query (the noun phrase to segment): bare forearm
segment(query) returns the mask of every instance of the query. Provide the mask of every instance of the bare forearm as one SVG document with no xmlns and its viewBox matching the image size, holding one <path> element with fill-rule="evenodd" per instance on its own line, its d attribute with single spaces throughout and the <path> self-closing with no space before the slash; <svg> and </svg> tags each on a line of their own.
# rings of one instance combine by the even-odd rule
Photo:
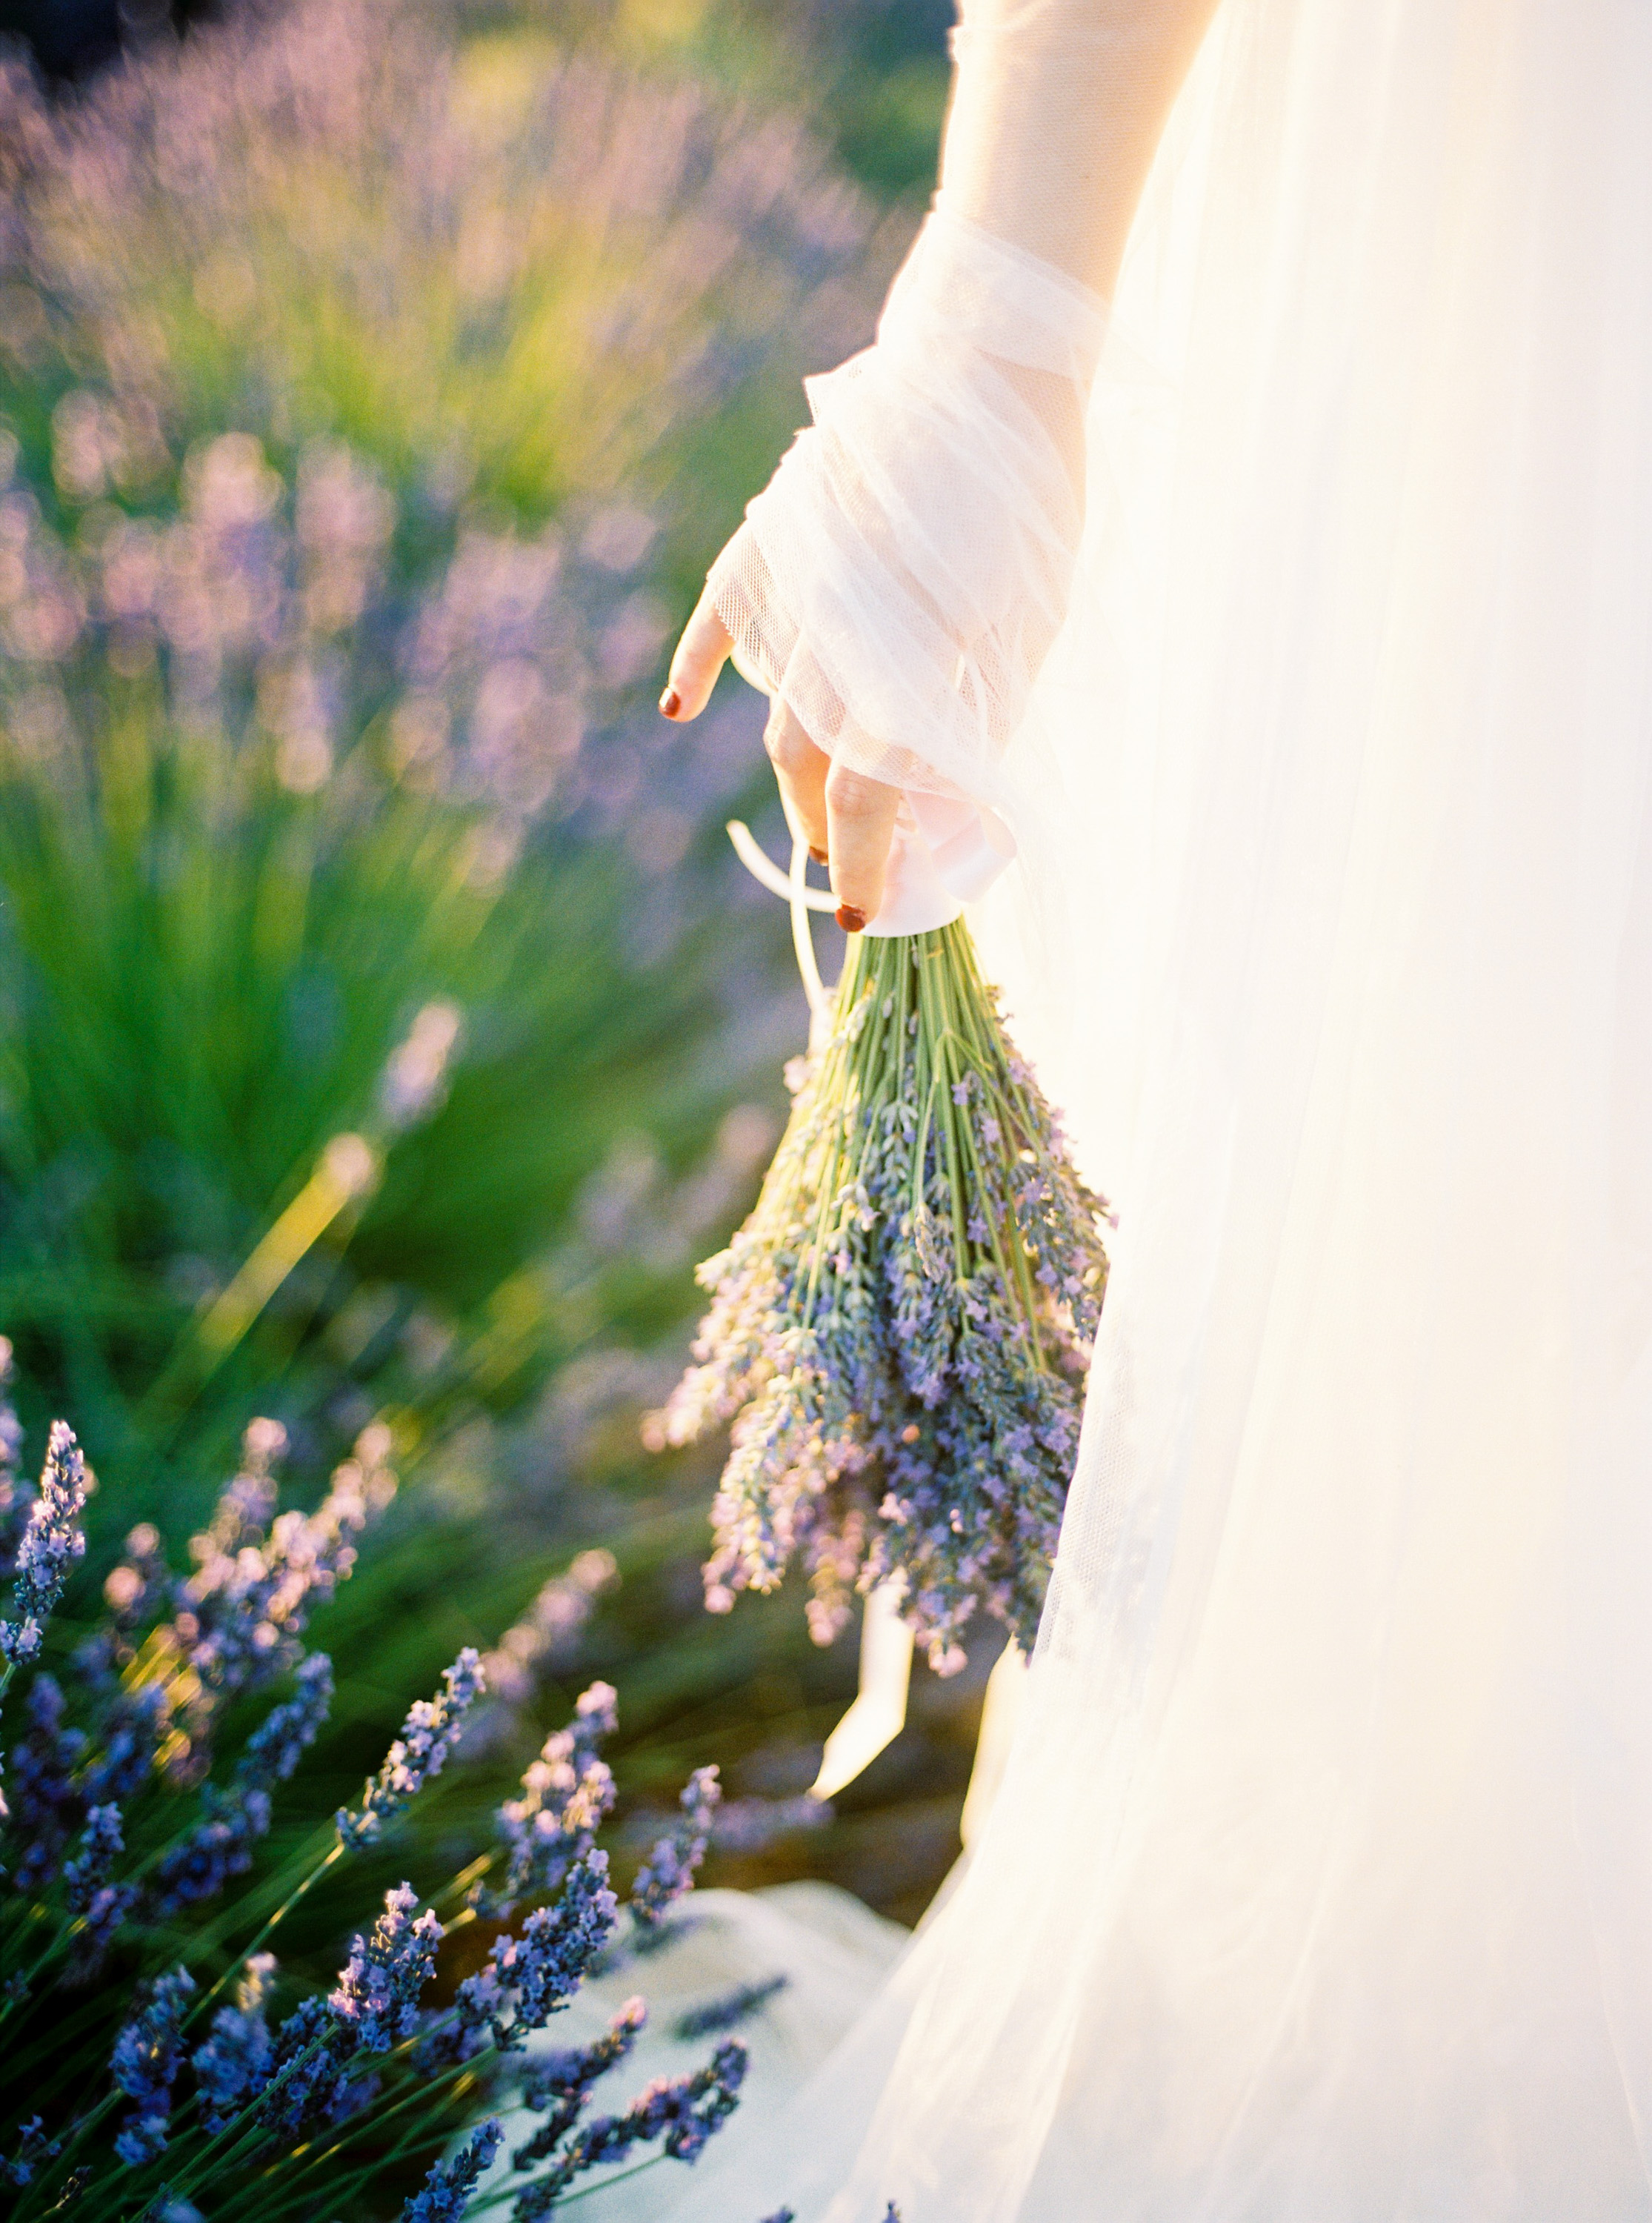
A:
<svg viewBox="0 0 1652 2223">
<path fill-rule="evenodd" d="M 966 0 L 958 45 L 958 67 L 943 152 L 942 186 L 947 204 L 983 228 L 1057 266 L 1107 298 L 1112 293 L 1132 221 L 1171 107 L 1219 0 Z"/>
</svg>

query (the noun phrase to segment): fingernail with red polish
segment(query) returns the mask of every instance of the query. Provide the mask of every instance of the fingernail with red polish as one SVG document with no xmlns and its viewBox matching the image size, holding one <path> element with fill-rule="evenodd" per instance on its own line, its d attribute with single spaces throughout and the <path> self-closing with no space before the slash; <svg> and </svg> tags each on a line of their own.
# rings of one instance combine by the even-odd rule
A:
<svg viewBox="0 0 1652 2223">
<path fill-rule="evenodd" d="M 837 923 L 845 932 L 852 934 L 863 931 L 866 923 L 864 911 L 856 906 L 845 904 L 839 905 L 836 913 Z"/>
<path fill-rule="evenodd" d="M 827 865 L 828 860 L 827 852 L 819 847 L 810 847 L 809 855 L 814 861 L 822 866 Z"/>
<path fill-rule="evenodd" d="M 659 708 L 663 715 L 669 718 L 675 718 L 681 708 L 681 697 L 674 687 L 668 686 L 660 698 Z"/>
</svg>

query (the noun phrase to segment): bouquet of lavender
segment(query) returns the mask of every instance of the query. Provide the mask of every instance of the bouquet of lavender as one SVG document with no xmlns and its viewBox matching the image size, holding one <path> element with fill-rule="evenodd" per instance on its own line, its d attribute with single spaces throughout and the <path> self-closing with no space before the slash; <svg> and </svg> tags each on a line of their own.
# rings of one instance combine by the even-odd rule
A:
<svg viewBox="0 0 1652 2223">
<path fill-rule="evenodd" d="M 713 1507 L 714 1550 L 706 1569 L 707 1605 L 725 1612 L 738 1589 L 772 1590 L 797 1555 L 811 1578 L 810 1625 L 818 1642 L 830 1642 L 848 1617 L 851 1592 L 903 1578 L 903 1615 L 942 1674 L 963 1665 L 959 1635 L 978 1606 L 1029 1642 L 1043 1599 L 1077 1445 L 1083 1387 L 1108 1270 L 1099 1229 L 1105 1206 L 1078 1178 L 1055 1116 L 1007 1037 L 995 992 L 983 983 L 967 929 L 958 922 L 928 933 L 853 940 L 824 1047 L 787 1075 L 795 1095 L 790 1122 L 753 1212 L 728 1249 L 698 1269 L 713 1299 L 688 1371 L 658 1422 L 660 1439 L 681 1445 L 732 1419 L 732 1445 Z"/>
</svg>

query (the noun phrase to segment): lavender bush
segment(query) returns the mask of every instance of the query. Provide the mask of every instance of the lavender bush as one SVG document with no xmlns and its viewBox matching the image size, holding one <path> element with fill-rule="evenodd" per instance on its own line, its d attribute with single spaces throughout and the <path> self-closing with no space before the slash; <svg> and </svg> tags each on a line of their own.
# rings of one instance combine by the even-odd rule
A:
<svg viewBox="0 0 1652 2223">
<path fill-rule="evenodd" d="M 249 1322 L 248 1382 L 323 1355 L 317 1332 L 355 1291 L 333 1256 L 365 1217 L 367 1295 L 405 1334 L 340 1338 L 393 1370 L 383 1395 L 449 1404 L 454 1369 L 431 1359 L 549 1236 L 614 1118 L 658 1118 L 650 1054 L 692 1042 L 717 986 L 707 927 L 718 899 L 693 852 L 700 809 L 742 771 L 713 742 L 660 783 L 671 801 L 639 803 L 644 744 L 632 716 L 666 625 L 656 584 L 669 537 L 638 501 L 656 435 L 691 440 L 708 410 L 774 359 L 751 328 L 753 296 L 785 327 L 826 314 L 864 245 L 865 211 L 831 180 L 796 128 L 533 45 L 462 46 L 440 8 L 327 3 L 252 13 L 110 79 L 83 110 L 48 112 L 14 72 L 1 141 L 16 162 L 3 209 L 16 432 L 0 442 L 0 761 L 13 935 L 0 937 L 0 993 L 12 1007 L 0 1192 L 16 1185 L 16 1234 L 91 1248 L 75 1336 L 60 1339 L 51 1294 L 26 1326 L 34 1364 L 80 1407 L 105 1392 L 106 1369 L 70 1370 L 87 1332 L 147 1384 L 140 1427 L 199 1394 L 201 1367 L 166 1346 L 257 1241 L 273 1200 L 336 1136 L 368 1133 L 356 1205 Z M 506 1400 L 543 1371 L 556 1326 L 519 1278 L 514 1362 L 489 1370 Z M 410 368 L 409 394 L 436 413 L 413 437 L 356 374 Z M 280 368 L 283 344 L 368 320 L 333 367 Z M 419 1082 L 462 1023 L 458 1094 Z M 151 1269 L 135 1289 L 110 1288 L 109 1250 Z M 231 263 L 246 315 L 214 322 Z"/>
<path fill-rule="evenodd" d="M 733 957 L 709 930 L 723 905 L 697 838 L 756 760 L 726 734 L 683 748 L 648 796 L 642 718 L 676 578 L 723 529 L 711 487 L 738 474 L 728 428 L 763 441 L 803 361 L 851 344 L 876 295 L 875 212 L 785 112 L 524 28 L 473 35 L 443 0 L 298 0 L 239 9 L 179 44 L 155 42 L 71 102 L 49 104 L 16 56 L 0 57 L 0 1246 L 18 1294 L 11 1316 L 43 1396 L 139 1443 L 117 1485 L 146 1511 L 149 1445 L 209 1482 L 254 1394 L 297 1372 L 287 1406 L 348 1442 L 362 1394 L 451 1419 L 478 1390 L 463 1349 L 505 1282 L 515 1333 L 493 1337 L 485 1377 L 495 1407 L 537 1386 L 563 1338 L 530 1273 L 619 1123 L 658 1126 L 663 1064 L 713 1023 Z M 184 1348 L 324 1151 L 362 1137 L 340 1209 L 204 1350 Z M 714 1125 L 705 1086 L 674 1118 Z"/>
<path fill-rule="evenodd" d="M 840 355 L 868 305 L 857 280 L 876 211 L 837 174 L 803 124 L 780 107 L 756 110 L 685 75 L 619 65 L 595 38 L 572 46 L 527 31 L 466 39 L 444 0 L 292 0 L 245 7 L 107 75 L 82 103 L 53 110 L 16 61 L 0 73 L 0 270 L 6 285 L 0 360 L 27 402 L 25 431 L 54 438 L 60 481 L 71 500 L 153 492 L 203 430 L 245 429 L 276 446 L 342 433 L 393 479 L 443 497 L 472 491 L 537 518 L 572 496 L 629 492 L 722 400 L 795 347 L 798 365 Z"/>
<path fill-rule="evenodd" d="M 846 186 L 788 104 L 799 73 L 778 66 L 751 98 L 751 47 L 645 30 L 638 10 L 308 0 L 234 9 L 176 47 L 163 37 L 55 109 L 8 58 L 0 104 L 0 1266 L 36 1452 L 50 1414 L 72 1412 L 104 1481 L 68 1611 L 97 1591 L 126 1532 L 203 1533 L 249 1414 L 279 1412 L 308 1495 L 380 1412 L 393 1414 L 404 1489 L 369 1559 L 330 1609 L 339 1705 L 258 1837 L 256 1789 L 215 1779 L 222 1803 L 186 1858 L 201 1878 L 250 1849 L 254 1880 L 379 1761 L 412 1692 L 516 1615 L 466 1735 L 470 1805 L 494 1804 L 594 1673 L 627 1688 L 626 1768 L 659 1797 L 711 1747 L 757 1780 L 770 1747 L 798 1760 L 843 1704 L 842 1664 L 757 1609 L 705 1640 L 694 1609 L 702 1463 L 639 1473 L 634 1416 L 668 1388 L 692 1290 L 684 1269 L 753 1193 L 776 1057 L 797 1023 L 782 935 L 751 910 L 719 827 L 767 784 L 755 727 L 733 706 L 663 740 L 647 659 L 801 406 L 796 377 L 861 339 L 907 228 Z M 816 1836 L 807 1858 L 910 1919 L 953 1850 L 927 1811 L 890 1817 L 902 1882 L 868 1842 Z M 411 1840 L 462 1835 L 453 1762 L 411 1819 Z M 732 1855 L 742 1881 L 798 1872 L 792 1838 Z M 773 1666 L 795 1696 L 759 1723 L 748 1691 Z M 600 1583 L 561 1571 L 599 1543 L 616 1564 Z M 969 1756 L 961 1728 L 935 1759 L 960 1787 Z M 141 1708 L 119 1725 L 122 1750 L 143 1750 Z M 778 1818 L 738 1801 L 743 1839 Z M 398 1880 L 368 1846 L 374 1888 Z"/>
<path fill-rule="evenodd" d="M 839 992 L 829 1042 L 796 1076 L 795 1112 L 755 1210 L 730 1247 L 699 1269 L 713 1298 L 689 1370 L 655 1427 L 660 1440 L 682 1443 L 732 1419 L 732 1447 L 713 1512 L 716 1547 L 705 1571 L 708 1606 L 727 1611 L 738 1589 L 772 1590 L 795 1554 L 811 1574 L 810 1622 L 819 1641 L 830 1642 L 847 1616 L 851 1592 L 899 1577 L 906 1615 L 941 1674 L 962 1666 L 961 1631 L 981 1606 L 1029 1645 L 1045 1591 L 1077 1445 L 1084 1375 L 1104 1288 L 1103 1206 L 1078 1180 L 1056 1119 L 1008 1040 L 962 923 L 926 935 L 857 940 Z"/>
<path fill-rule="evenodd" d="M 104 1584 L 108 1614 L 52 1673 L 39 1666 L 21 1696 L 27 1727 L 4 1754 L 0 2021 L 8 2059 L 29 2069 L 0 2086 L 0 2173 L 15 2216 L 295 2218 L 380 2214 L 399 2170 L 431 2165 L 399 2210 L 405 2223 L 462 2217 L 501 2140 L 493 2120 L 443 2159 L 458 2126 L 627 1933 L 650 1935 L 689 1887 L 717 1792 L 714 1770 L 699 1770 L 685 1794 L 682 1825 L 656 1848 L 623 1914 L 595 1835 L 613 1799 L 600 1747 L 617 1722 L 612 1690 L 593 1686 L 498 1817 L 499 1848 L 428 1901 L 402 1882 L 351 1944 L 330 1989 L 288 1980 L 270 1946 L 284 1924 L 328 1872 L 386 1834 L 443 1766 L 486 1684 L 477 1653 L 462 1651 L 436 1697 L 418 1703 L 360 1798 L 243 1909 L 230 1889 L 270 1824 L 272 1798 L 322 1724 L 332 1691 L 326 1658 L 305 1645 L 309 1615 L 350 1573 L 358 1535 L 393 1487 L 379 1442 L 365 1443 L 313 1515 L 275 1511 L 281 1431 L 262 1423 L 193 1551 L 194 1573 L 173 1577 L 154 1532 L 137 1533 Z M 629 2001 L 604 2040 L 533 2061 L 520 2079 L 526 2105 L 546 2119 L 515 2155 L 514 2215 L 546 2216 L 579 2180 L 641 2151 L 691 2163 L 737 2105 L 747 2056 L 725 2038 L 700 2071 L 651 2085 L 617 2116 L 588 2116 L 594 2089 L 628 2054 L 646 2010 Z M 49 1638 L 62 1564 L 79 1556 L 87 1477 L 72 1433 L 54 1423 L 40 1489 L 27 1495 L 13 1554 L 19 1626 L 34 1631 L 32 1649 L 13 1647 L 8 1669 L 33 1663 Z M 485 1961 L 441 2004 L 430 1997 L 444 1942 L 483 1919 L 494 1929 Z M 222 1729 L 228 1709 L 281 1691 L 231 1759 Z"/>
</svg>

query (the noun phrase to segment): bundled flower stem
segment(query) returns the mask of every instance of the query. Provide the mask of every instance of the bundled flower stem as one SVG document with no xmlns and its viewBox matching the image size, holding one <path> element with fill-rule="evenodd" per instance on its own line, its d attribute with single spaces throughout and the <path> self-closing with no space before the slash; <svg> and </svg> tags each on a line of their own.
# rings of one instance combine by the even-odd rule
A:
<svg viewBox="0 0 1652 2223">
<path fill-rule="evenodd" d="M 794 1075 L 794 1113 L 753 1213 L 726 1250 L 699 1269 L 713 1298 L 688 1370 L 660 1420 L 663 1439 L 683 1444 L 732 1419 L 732 1446 L 713 1508 L 714 1551 L 706 1570 L 707 1604 L 727 1611 L 738 1589 L 773 1590 L 795 1555 L 809 1569 L 811 1630 L 828 1643 L 847 1619 L 851 1592 L 902 1577 L 905 1616 L 942 1673 L 963 1664 L 958 1636 L 980 1606 L 1029 1643 L 1040 1610 L 1077 1445 L 1083 1388 L 1108 1270 L 1099 1229 L 1105 1206 L 1078 1178 L 1056 1118 L 1011 1044 L 963 923 L 927 933 L 852 941 L 826 1046 Z"/>
</svg>

